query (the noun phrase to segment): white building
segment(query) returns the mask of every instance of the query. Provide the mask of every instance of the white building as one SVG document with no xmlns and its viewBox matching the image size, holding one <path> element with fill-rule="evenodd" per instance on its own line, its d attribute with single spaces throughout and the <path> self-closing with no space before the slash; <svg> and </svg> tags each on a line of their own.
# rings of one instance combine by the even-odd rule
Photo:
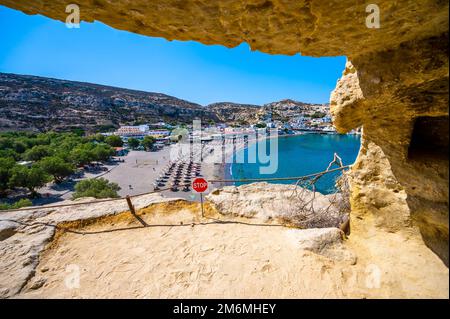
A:
<svg viewBox="0 0 450 319">
<path fill-rule="evenodd" d="M 144 133 L 140 128 L 139 126 L 122 126 L 116 131 L 116 135 L 123 137 L 140 136 L 142 136 Z"/>
</svg>

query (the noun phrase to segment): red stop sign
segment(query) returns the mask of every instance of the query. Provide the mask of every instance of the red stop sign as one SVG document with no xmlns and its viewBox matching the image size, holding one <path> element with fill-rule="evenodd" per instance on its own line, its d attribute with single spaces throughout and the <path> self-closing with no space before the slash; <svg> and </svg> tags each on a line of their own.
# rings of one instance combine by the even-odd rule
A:
<svg viewBox="0 0 450 319">
<path fill-rule="evenodd" d="M 208 186 L 208 182 L 203 178 L 197 178 L 193 181 L 192 186 L 193 188 L 196 192 L 201 193 L 205 192 L 207 190 Z"/>
</svg>

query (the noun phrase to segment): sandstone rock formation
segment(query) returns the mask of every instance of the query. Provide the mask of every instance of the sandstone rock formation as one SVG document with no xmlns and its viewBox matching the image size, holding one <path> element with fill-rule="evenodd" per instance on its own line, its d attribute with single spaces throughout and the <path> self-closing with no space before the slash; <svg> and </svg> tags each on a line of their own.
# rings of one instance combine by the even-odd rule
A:
<svg viewBox="0 0 450 319">
<path fill-rule="evenodd" d="M 123 200 L 75 207 L 53 208 L 38 208 L 32 211 L 11 212 L 1 213 L 0 219 L 0 299 L 13 296 L 19 293 L 29 280 L 34 277 L 41 253 L 53 239 L 57 228 L 70 223 L 82 221 L 85 223 L 103 217 L 117 214 L 128 210 L 127 202 Z M 133 204 L 137 209 L 151 205 L 151 204 L 178 200 L 176 199 L 165 199 L 158 195 L 151 194 L 139 197 L 133 200 Z M 89 198 L 82 198 L 78 202 L 94 200 Z"/>
<path fill-rule="evenodd" d="M 392 2 L 388 0 L 377 1 L 381 14 L 381 29 L 370 29 L 365 26 L 367 2 L 361 1 L 281 0 L 231 0 L 227 1 L 179 0 L 154 1 L 138 0 L 126 1 L 78 0 L 81 20 L 89 22 L 100 21 L 115 28 L 155 37 L 163 37 L 170 40 L 192 40 L 207 44 L 221 44 L 231 48 L 247 41 L 252 49 L 273 54 L 284 54 L 291 55 L 299 53 L 311 56 L 326 56 L 347 55 L 351 58 L 398 47 L 401 43 L 436 36 L 448 30 L 448 2 L 432 0 Z M 30 1 L 2 0 L 0 3 L 28 14 L 41 14 L 65 22 L 68 15 L 66 11 L 67 1 L 61 0 L 50 1 L 34 0 Z"/>
<path fill-rule="evenodd" d="M 102 21 L 115 28 L 168 39 L 193 40 L 208 44 L 221 44 L 232 47 L 246 41 L 252 49 L 274 54 L 300 54 L 314 56 L 346 55 L 350 61 L 330 100 L 337 129 L 342 132 L 364 125 L 362 148 L 353 169 L 352 190 L 352 244 L 363 244 L 374 259 L 390 259 L 394 268 L 399 262 L 413 269 L 428 253 L 423 246 L 423 241 L 448 264 L 448 16 L 449 3 L 441 0 L 401 1 L 379 0 L 377 4 L 380 10 L 380 29 L 366 28 L 366 1 L 335 0 L 331 1 L 313 0 L 231 0 L 227 1 L 169 0 L 162 2 L 141 0 L 123 1 L 79 0 L 82 21 Z M 1 3 L 29 14 L 41 14 L 65 22 L 65 0 L 33 1 L 0 0 Z M 419 258 L 406 260 L 401 256 L 407 252 L 416 252 Z M 376 243 L 389 246 L 389 253 L 381 254 Z M 378 242 L 371 239 L 378 232 L 386 235 Z M 401 246 L 389 245 L 388 239 L 402 242 Z M 424 276 L 433 276 L 424 270 Z"/>
<path fill-rule="evenodd" d="M 326 228 L 300 229 L 273 223 L 272 219 L 262 223 L 260 216 L 240 217 L 237 211 L 218 211 L 207 202 L 205 206 L 205 215 L 201 217 L 199 204 L 175 199 L 165 199 L 158 195 L 144 195 L 133 199 L 139 218 L 150 227 L 145 227 L 128 211 L 124 200 L 93 203 L 76 207 L 51 209 L 40 207 L 30 211 L 8 212 L 0 215 L 0 298 L 202 298 L 249 298 L 257 296 L 263 298 L 345 298 L 448 298 L 448 270 L 434 254 L 422 244 L 408 239 L 398 233 L 385 233 L 376 229 L 367 229 L 371 236 L 370 240 L 361 239 L 358 233 L 345 240 L 342 231 L 334 227 Z M 76 269 L 79 285 L 68 276 Z M 262 196 L 260 206 L 267 205 L 267 198 Z M 254 197 L 253 204 L 258 206 L 258 198 Z"/>
<path fill-rule="evenodd" d="M 304 228 L 316 228 L 339 227 L 343 224 L 347 217 L 347 212 L 342 212 L 337 204 L 339 200 L 339 194 L 324 195 L 300 188 L 299 186 L 276 184 L 269 184 L 265 182 L 239 186 L 227 186 L 221 189 L 213 191 L 206 198 L 221 214 L 241 217 L 252 218 L 266 222 L 273 220 L 281 220 L 282 222 Z M 313 200 L 314 202 L 313 206 L 306 204 Z"/>
<path fill-rule="evenodd" d="M 353 216 L 363 218 L 369 213 L 379 221 L 379 225 L 391 231 L 405 230 L 412 224 L 417 225 L 426 244 L 442 258 L 448 266 L 448 213 L 449 179 L 448 144 L 449 134 L 448 111 L 448 34 L 443 33 L 435 37 L 417 40 L 401 44 L 398 48 L 356 57 L 347 66 L 331 97 L 331 106 L 336 128 L 342 133 L 362 125 L 364 129 L 361 150 L 353 170 Z M 354 223 L 357 231 L 359 218 L 354 218 Z"/>
</svg>

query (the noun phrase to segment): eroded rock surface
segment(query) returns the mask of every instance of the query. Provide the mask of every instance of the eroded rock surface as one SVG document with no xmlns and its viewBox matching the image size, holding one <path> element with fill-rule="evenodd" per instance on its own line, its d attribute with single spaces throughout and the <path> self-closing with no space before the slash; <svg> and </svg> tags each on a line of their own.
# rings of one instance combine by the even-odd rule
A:
<svg viewBox="0 0 450 319">
<path fill-rule="evenodd" d="M 244 217 L 258 219 L 264 222 L 272 220 L 280 220 L 287 223 L 306 228 L 315 228 L 338 227 L 344 222 L 347 216 L 347 212 L 342 212 L 335 203 L 339 200 L 339 195 L 323 195 L 317 192 L 315 194 L 311 191 L 293 185 L 271 184 L 264 182 L 238 186 L 227 186 L 211 193 L 206 197 L 208 201 L 214 205 L 222 214 L 227 215 Z M 313 201 L 313 205 L 307 203 Z M 320 218 L 312 217 L 315 215 Z"/>
<path fill-rule="evenodd" d="M 81 20 L 91 22 L 97 20 L 116 28 L 154 37 L 163 37 L 170 40 L 192 40 L 207 44 L 221 44 L 232 48 L 246 41 L 252 49 L 274 54 L 296 54 L 300 52 L 305 55 L 316 56 L 327 56 L 346 55 L 351 57 L 398 46 L 402 42 L 415 40 L 419 37 L 430 37 L 448 29 L 448 2 L 428 0 L 420 1 L 399 1 L 381 0 L 376 2 L 380 9 L 381 19 L 381 29 L 370 29 L 366 27 L 367 5 L 366 1 L 278 0 L 239 0 L 217 1 L 191 0 L 168 0 L 164 1 L 130 0 L 109 1 L 103 0 L 78 0 Z M 28 14 L 41 14 L 65 22 L 68 15 L 66 11 L 67 1 L 61 0 L 44 1 L 40 0 L 23 1 L 11 0 L 0 0 L 1 4 L 20 10 Z"/>
<path fill-rule="evenodd" d="M 373 214 L 375 219 L 384 221 L 380 225 L 397 231 L 406 230 L 411 226 L 418 226 L 425 243 L 442 258 L 448 266 L 448 217 L 449 175 L 448 146 L 449 133 L 448 112 L 448 34 L 443 34 L 439 36 L 402 43 L 398 48 L 357 57 L 348 64 L 331 97 L 331 108 L 334 115 L 334 123 L 339 131 L 344 132 L 363 125 L 362 147 L 357 162 L 353 168 L 352 216 L 356 217 L 367 214 Z M 359 221 L 354 219 L 355 225 Z"/>
<path fill-rule="evenodd" d="M 126 200 L 104 203 L 92 204 L 80 206 L 49 209 L 47 208 L 38 208 L 34 211 L 8 212 L 0 214 L 0 298 L 4 298 L 16 295 L 27 283 L 34 275 L 39 262 L 40 255 L 52 240 L 55 234 L 56 226 L 67 223 L 79 221 L 86 221 L 127 211 L 128 208 Z M 147 195 L 133 199 L 133 203 L 136 209 L 148 206 L 152 203 L 170 201 L 158 195 Z M 81 201 L 90 201 L 94 199 L 86 198 Z M 169 199 L 172 201 L 177 199 Z"/>
<path fill-rule="evenodd" d="M 1 229 L 9 235 L 0 242 L 0 298 L 186 298 L 190 297 L 219 298 L 281 297 L 292 298 L 348 297 L 357 298 L 448 298 L 448 269 L 439 258 L 411 233 L 389 231 L 365 220 L 364 238 L 357 233 L 351 235 L 352 240 L 346 240 L 343 232 L 336 227 L 302 229 L 287 227 L 279 221 L 279 211 L 270 212 L 266 197 L 255 194 L 251 205 L 260 206 L 266 215 L 243 213 L 243 208 L 236 204 L 231 212 L 225 205 L 223 210 L 209 202 L 205 206 L 205 216 L 201 216 L 199 204 L 176 199 L 165 199 L 158 195 L 148 195 L 132 199 L 140 219 L 152 227 L 143 227 L 138 220 L 129 213 L 125 201 L 98 203 L 78 207 L 50 209 L 38 208 L 34 211 L 5 213 L 0 216 Z M 74 264 L 80 276 L 80 285 L 67 284 L 67 272 Z M 267 195 L 274 185 L 247 186 Z"/>
</svg>

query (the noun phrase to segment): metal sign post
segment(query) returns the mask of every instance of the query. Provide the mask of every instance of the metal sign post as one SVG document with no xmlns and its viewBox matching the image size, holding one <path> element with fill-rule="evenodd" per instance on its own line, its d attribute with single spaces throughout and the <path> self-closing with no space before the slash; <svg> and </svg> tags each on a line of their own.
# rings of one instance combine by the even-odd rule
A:
<svg viewBox="0 0 450 319">
<path fill-rule="evenodd" d="M 202 215 L 200 216 L 204 217 L 204 213 L 203 198 L 203 193 L 200 193 L 201 208 L 201 211 Z"/>
<path fill-rule="evenodd" d="M 202 217 L 204 217 L 204 212 L 203 197 L 203 193 L 207 190 L 208 186 L 208 182 L 203 178 L 198 178 L 194 180 L 192 184 L 192 188 L 198 193 L 200 193 L 201 209 Z"/>
</svg>

